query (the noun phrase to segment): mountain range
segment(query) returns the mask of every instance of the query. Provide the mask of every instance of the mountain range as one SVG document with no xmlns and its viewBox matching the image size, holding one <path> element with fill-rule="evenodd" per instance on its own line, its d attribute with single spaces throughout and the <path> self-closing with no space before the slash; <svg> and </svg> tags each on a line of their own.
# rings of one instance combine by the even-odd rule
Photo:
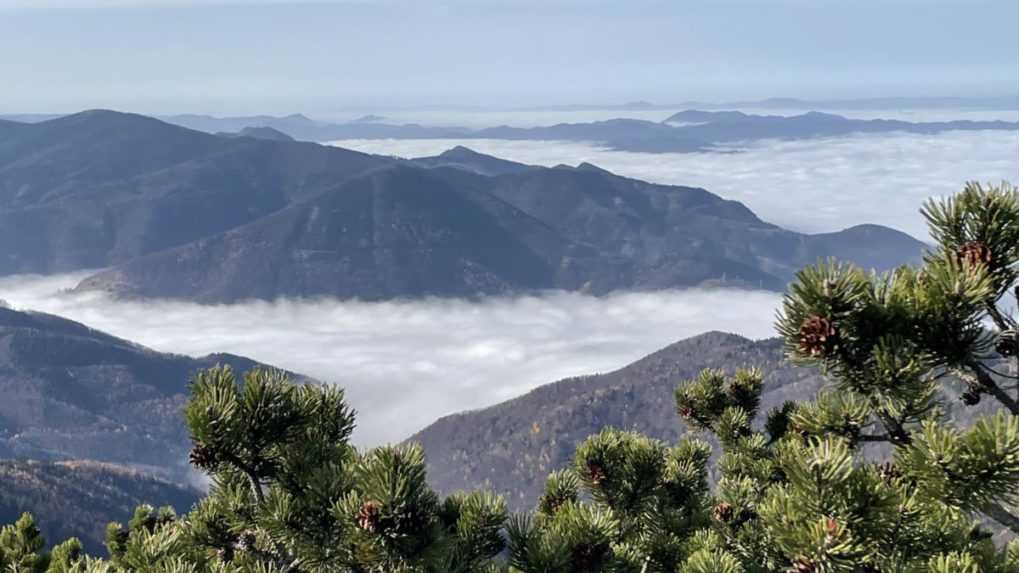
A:
<svg viewBox="0 0 1019 573">
<path fill-rule="evenodd" d="M 306 143 L 272 141 L 250 137 L 222 137 L 183 128 L 143 116 L 104 111 L 90 111 L 33 124 L 0 122 L 0 274 L 57 272 L 113 265 L 150 252 L 176 246 L 242 225 L 333 187 L 351 176 L 391 163 L 391 159 Z"/>
<path fill-rule="evenodd" d="M 371 299 L 428 296 L 467 296 L 555 289 L 579 290 L 598 294 L 620 289 L 655 289 L 717 284 L 781 290 L 797 268 L 823 257 L 836 256 L 881 270 L 918 259 L 924 245 L 889 228 L 864 226 L 822 235 L 797 234 L 759 220 L 747 207 L 696 188 L 658 185 L 621 177 L 588 164 L 550 168 L 527 166 L 457 148 L 435 157 L 404 160 L 295 141 L 268 127 L 216 136 L 142 116 L 105 111 L 92 111 L 36 123 L 0 122 L 0 274 L 41 273 L 112 267 L 83 281 L 79 290 L 106 290 L 118 295 L 181 298 L 213 303 L 255 298 L 332 296 Z"/>
<path fill-rule="evenodd" d="M 209 302 L 229 302 L 253 298 L 328 296 L 374 300 L 402 297 L 490 295 L 553 289 L 576 290 L 598 294 L 625 289 L 655 289 L 721 285 L 781 290 L 797 269 L 818 259 L 837 257 L 880 270 L 918 260 L 924 245 L 900 232 L 877 226 L 858 226 L 838 233 L 807 235 L 788 231 L 762 221 L 740 203 L 724 200 L 701 189 L 656 185 L 621 177 L 587 164 L 574 168 L 523 168 L 494 177 L 443 166 L 425 169 L 404 163 L 356 177 L 315 198 L 209 238 L 135 259 L 82 281 L 78 290 L 100 290 L 128 296 L 178 298 Z M 497 160 L 476 155 L 475 162 L 490 171 Z M 467 164 L 460 151 L 459 165 Z"/>
<path fill-rule="evenodd" d="M 121 296 L 178 298 L 207 302 L 313 296 L 376 299 L 425 296 L 473 296 L 559 288 L 600 294 L 620 289 L 655 289 L 705 285 L 782 289 L 798 267 L 832 256 L 879 270 L 918 260 L 925 245 L 892 229 L 868 224 L 829 234 L 804 235 L 763 222 L 744 206 L 697 188 L 659 185 L 622 177 L 589 164 L 548 168 L 519 164 L 458 147 L 434 157 L 397 159 L 297 141 L 280 127 L 241 125 L 214 135 L 138 115 L 93 111 L 31 123 L 0 120 L 0 274 L 54 272 L 111 266 L 81 282 L 78 290 L 105 290 Z M 222 363 L 244 372 L 260 364 L 240 356 L 217 354 L 195 358 L 161 353 L 54 315 L 0 308 L 0 482 L 0 520 L 10 521 L 23 511 L 33 511 L 51 541 L 77 534 L 91 552 L 101 552 L 103 526 L 109 520 L 126 520 L 137 503 L 170 504 L 184 511 L 200 494 L 189 486 L 188 438 L 180 413 L 194 372 Z M 776 340 L 755 341 L 716 332 L 681 341 L 618 371 L 560 381 L 499 405 L 443 418 L 409 439 L 425 446 L 432 485 L 442 493 L 485 487 L 506 495 L 514 509 L 531 507 L 547 473 L 568 463 L 578 442 L 606 425 L 632 429 L 670 441 L 684 433 L 672 410 L 672 387 L 706 367 L 761 366 L 767 374 L 764 409 L 790 398 L 812 394 L 824 384 L 818 373 L 785 364 Z M 686 112 L 652 128 L 626 119 L 557 130 L 593 136 L 610 132 L 646 142 L 643 134 L 685 129 L 695 141 L 782 132 L 805 138 L 854 127 L 841 118 L 808 114 L 797 122 L 726 112 Z M 287 121 L 317 126 L 315 121 L 295 115 Z M 525 136 L 506 127 L 505 137 Z M 868 123 L 879 131 L 892 123 Z"/>
<path fill-rule="evenodd" d="M 481 139 L 590 142 L 621 151 L 653 153 L 681 153 L 720 150 L 730 151 L 734 145 L 765 139 L 793 140 L 843 136 L 851 134 L 895 132 L 933 134 L 949 131 L 971 131 L 980 130 L 1019 131 L 1019 122 L 962 120 L 930 122 L 915 122 L 881 119 L 853 119 L 829 113 L 813 111 L 796 115 L 755 115 L 737 111 L 689 109 L 672 115 L 660 122 L 627 118 L 532 127 L 495 126 L 478 129 L 463 127 L 389 123 L 374 117 L 337 123 L 314 120 L 300 114 L 283 117 L 261 116 L 230 118 L 217 118 L 209 116 L 173 116 L 165 118 L 169 122 L 204 131 L 235 131 L 245 127 L 270 127 L 299 140 L 324 142 L 354 139 Z M 777 107 L 782 100 L 775 100 L 765 107 Z M 794 108 L 798 100 L 790 100 L 785 103 Z"/>
<path fill-rule="evenodd" d="M 794 140 L 845 136 L 851 134 L 892 132 L 934 134 L 950 131 L 1019 131 L 1019 122 L 962 120 L 923 122 L 882 119 L 853 119 L 831 113 L 812 111 L 795 115 L 764 115 L 743 113 L 730 108 L 789 109 L 850 108 L 855 109 L 894 109 L 905 106 L 895 102 L 909 102 L 895 98 L 853 101 L 809 102 L 788 97 L 758 102 L 745 102 L 729 106 L 705 106 L 678 112 L 659 122 L 621 117 L 607 120 L 525 127 L 503 125 L 480 128 L 393 123 L 380 116 L 369 115 L 343 122 L 315 120 L 304 115 L 219 117 L 191 114 L 159 117 L 168 123 L 212 134 L 233 135 L 239 133 L 258 138 L 273 132 L 272 139 L 290 138 L 303 141 L 322 142 L 358 139 L 444 139 L 459 140 L 482 139 L 587 142 L 622 151 L 653 153 L 680 153 L 714 151 L 730 152 L 746 143 L 765 139 Z M 957 107 L 983 109 L 1014 109 L 1016 100 L 1007 98 L 961 105 L 964 100 L 944 98 L 929 100 L 934 108 Z M 51 121 L 60 116 L 42 115 L 5 117 L 31 123 Z M 618 110 L 677 109 L 636 102 Z"/>
</svg>

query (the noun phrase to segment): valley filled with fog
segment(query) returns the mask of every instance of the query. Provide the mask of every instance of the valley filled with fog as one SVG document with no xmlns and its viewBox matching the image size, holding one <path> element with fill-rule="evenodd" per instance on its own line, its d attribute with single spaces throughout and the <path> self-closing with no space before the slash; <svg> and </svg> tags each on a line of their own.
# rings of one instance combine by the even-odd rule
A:
<svg viewBox="0 0 1019 573">
<path fill-rule="evenodd" d="M 547 166 L 588 162 L 618 174 L 657 183 L 702 187 L 725 198 L 741 201 L 765 221 L 809 233 L 837 231 L 853 225 L 868 223 L 887 225 L 927 241 L 926 227 L 918 208 L 927 198 L 958 192 L 967 180 L 996 182 L 1019 176 L 1019 132 L 960 131 L 931 135 L 887 133 L 801 141 L 764 141 L 722 152 L 674 153 L 641 153 L 617 151 L 579 142 L 490 140 L 471 139 L 391 140 L 342 140 L 330 144 L 372 153 L 410 157 L 435 155 L 458 144 L 486 154 L 523 163 Z"/>
<path fill-rule="evenodd" d="M 573 293 L 490 299 L 479 302 L 440 299 L 373 303 L 327 300 L 261 302 L 208 306 L 184 302 L 118 302 L 99 294 L 72 295 L 60 292 L 75 285 L 87 272 L 56 276 L 0 278 L 0 291 L 11 306 L 56 314 L 160 351 L 198 356 L 216 352 L 236 353 L 345 387 L 351 404 L 360 412 L 355 440 L 363 446 L 401 440 L 443 415 L 494 404 L 561 378 L 613 370 L 680 339 L 711 330 L 734 332 L 753 338 L 773 336 L 772 323 L 780 298 L 776 293 L 728 290 L 698 290 L 619 294 L 600 298 Z"/>
</svg>

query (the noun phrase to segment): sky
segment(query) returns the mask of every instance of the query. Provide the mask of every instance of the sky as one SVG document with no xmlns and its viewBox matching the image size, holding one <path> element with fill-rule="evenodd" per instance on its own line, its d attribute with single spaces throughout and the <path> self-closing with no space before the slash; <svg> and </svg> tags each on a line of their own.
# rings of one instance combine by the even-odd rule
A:
<svg viewBox="0 0 1019 573">
<path fill-rule="evenodd" d="M 1019 94 L 1019 46 L 1014 39 L 1019 3 L 1011 0 L 567 0 L 322 0 L 316 2 L 163 0 L 0 0 L 0 74 L 5 88 L 0 113 L 67 112 L 96 106 L 148 113 L 196 112 L 226 114 L 303 112 L 322 116 L 348 109 L 378 109 L 442 105 L 496 107 L 701 100 L 718 101 L 771 97 L 844 98 L 887 96 L 986 96 Z"/>
</svg>

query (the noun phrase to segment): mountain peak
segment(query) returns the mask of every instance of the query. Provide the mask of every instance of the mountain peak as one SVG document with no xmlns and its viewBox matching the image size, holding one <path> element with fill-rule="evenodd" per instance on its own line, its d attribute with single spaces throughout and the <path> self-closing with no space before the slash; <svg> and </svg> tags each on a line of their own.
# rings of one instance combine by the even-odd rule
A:
<svg viewBox="0 0 1019 573">
<path fill-rule="evenodd" d="M 738 111 L 709 111 L 690 109 L 676 113 L 665 120 L 664 123 L 687 123 L 691 124 L 698 123 L 706 123 L 718 121 L 729 121 L 745 119 L 750 116 L 742 112 Z"/>
<path fill-rule="evenodd" d="M 292 142 L 296 140 L 282 131 L 270 127 L 265 126 L 261 127 L 245 127 L 235 135 L 266 140 Z"/>
<path fill-rule="evenodd" d="M 490 157 L 492 156 L 483 154 L 461 145 L 458 145 L 439 154 L 439 157 L 448 158 L 467 158 Z"/>
</svg>

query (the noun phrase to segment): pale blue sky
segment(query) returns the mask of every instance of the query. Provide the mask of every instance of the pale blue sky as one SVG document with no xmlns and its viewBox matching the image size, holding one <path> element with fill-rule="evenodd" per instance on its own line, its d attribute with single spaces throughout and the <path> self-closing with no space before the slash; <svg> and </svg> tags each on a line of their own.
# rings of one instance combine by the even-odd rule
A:
<svg viewBox="0 0 1019 573">
<path fill-rule="evenodd" d="M 0 0 L 0 75 L 4 89 L 0 98 L 0 113 L 108 107 L 146 112 L 277 113 L 301 112 L 323 114 L 355 107 L 365 109 L 441 104 L 500 107 L 577 103 L 748 99 L 768 97 L 841 98 L 899 95 L 1019 95 L 1019 3 L 1015 0 L 407 0 L 323 0 L 318 2 L 161 0 Z"/>
</svg>

